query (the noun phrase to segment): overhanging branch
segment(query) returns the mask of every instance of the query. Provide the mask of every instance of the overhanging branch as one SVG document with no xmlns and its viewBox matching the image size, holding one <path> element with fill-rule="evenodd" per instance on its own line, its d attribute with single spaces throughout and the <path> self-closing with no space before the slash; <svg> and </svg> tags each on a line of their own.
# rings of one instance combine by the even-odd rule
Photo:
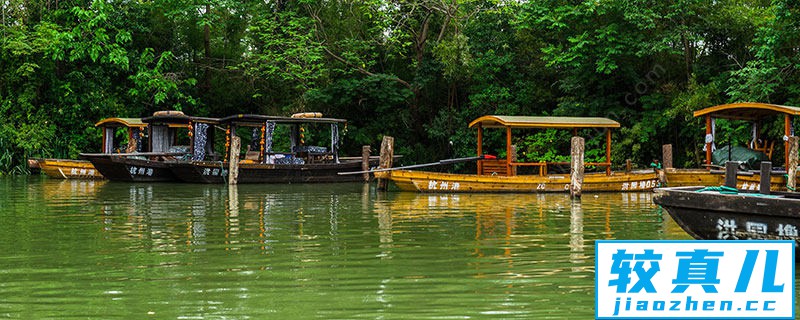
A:
<svg viewBox="0 0 800 320">
<path fill-rule="evenodd" d="M 365 75 L 370 76 L 375 76 L 377 75 L 357 65 L 350 62 L 338 55 L 337 55 L 324 46 L 322 46 L 323 50 L 329 55 L 336 60 L 343 63 L 348 66 Z M 413 91 L 413 86 L 409 83 L 395 76 L 394 75 L 391 79 L 396 82 Z"/>
</svg>

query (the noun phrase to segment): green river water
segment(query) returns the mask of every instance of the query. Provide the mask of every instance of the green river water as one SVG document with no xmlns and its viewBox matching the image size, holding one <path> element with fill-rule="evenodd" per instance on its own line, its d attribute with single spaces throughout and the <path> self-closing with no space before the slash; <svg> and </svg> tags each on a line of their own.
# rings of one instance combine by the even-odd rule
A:
<svg viewBox="0 0 800 320">
<path fill-rule="evenodd" d="M 135 184 L 100 181 L 57 180 L 44 177 L 0 178 L 0 318 L 33 319 L 318 319 L 594 319 L 594 239 L 689 239 L 651 200 L 651 193 L 585 195 L 578 203 L 561 194 L 480 194 L 434 195 L 399 192 L 383 193 L 366 184 L 246 185 L 231 188 L 221 185 L 161 184 Z"/>
</svg>

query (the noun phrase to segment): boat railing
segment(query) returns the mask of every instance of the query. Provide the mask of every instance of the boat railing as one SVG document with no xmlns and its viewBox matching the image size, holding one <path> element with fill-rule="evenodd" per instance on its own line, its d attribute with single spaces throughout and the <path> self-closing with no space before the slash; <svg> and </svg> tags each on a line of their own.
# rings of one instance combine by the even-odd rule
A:
<svg viewBox="0 0 800 320">
<path fill-rule="evenodd" d="M 258 157 L 245 158 L 253 162 L 261 162 L 267 164 L 301 164 L 322 163 L 326 163 L 334 161 L 336 155 L 332 152 L 269 152 L 264 154 L 264 161 L 258 161 Z"/>
<path fill-rule="evenodd" d="M 517 171 L 517 167 L 538 167 L 539 176 L 546 176 L 548 171 L 548 166 L 561 165 L 570 165 L 570 162 L 563 162 L 553 161 L 549 162 L 545 161 L 535 162 L 511 162 L 510 164 L 504 159 L 493 159 L 489 160 L 479 160 L 479 172 L 481 175 L 516 175 Z M 610 168 L 612 163 L 606 162 L 585 162 L 583 166 L 588 167 L 594 166 L 597 167 L 605 167 Z M 511 174 L 509 173 L 507 165 L 511 167 Z"/>
</svg>

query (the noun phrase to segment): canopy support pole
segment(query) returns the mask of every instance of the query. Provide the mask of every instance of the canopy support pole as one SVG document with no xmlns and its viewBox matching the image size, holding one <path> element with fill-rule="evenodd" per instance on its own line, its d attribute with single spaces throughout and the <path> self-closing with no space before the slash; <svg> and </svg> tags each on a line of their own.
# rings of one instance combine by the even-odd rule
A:
<svg viewBox="0 0 800 320">
<path fill-rule="evenodd" d="M 606 168 L 606 174 L 611 176 L 611 131 L 608 127 L 606 130 L 606 163 L 607 161 L 608 165 Z"/>
<path fill-rule="evenodd" d="M 103 128 L 102 133 L 102 139 L 103 143 L 101 152 L 104 153 L 112 153 L 107 147 L 108 143 L 107 142 L 108 137 L 107 136 L 107 130 L 104 129 L 106 128 Z"/>
<path fill-rule="evenodd" d="M 511 163 L 512 159 L 511 136 L 511 127 L 505 127 L 507 128 L 506 133 L 506 141 L 507 145 L 506 152 L 507 150 L 506 159 L 506 164 L 507 174 L 508 176 L 512 176 Z"/>
<path fill-rule="evenodd" d="M 786 114 L 785 117 L 784 121 L 785 129 L 785 137 L 787 138 L 791 136 L 791 122 L 790 115 Z M 788 139 L 785 139 L 785 160 L 784 165 L 788 171 L 789 161 L 789 150 L 790 144 Z"/>
<path fill-rule="evenodd" d="M 477 130 L 477 155 L 478 157 L 482 156 L 483 130 L 482 126 L 478 123 Z M 482 165 L 483 165 L 482 161 L 478 161 L 477 164 L 477 170 L 478 175 L 481 175 L 483 171 L 482 169 Z"/>
</svg>

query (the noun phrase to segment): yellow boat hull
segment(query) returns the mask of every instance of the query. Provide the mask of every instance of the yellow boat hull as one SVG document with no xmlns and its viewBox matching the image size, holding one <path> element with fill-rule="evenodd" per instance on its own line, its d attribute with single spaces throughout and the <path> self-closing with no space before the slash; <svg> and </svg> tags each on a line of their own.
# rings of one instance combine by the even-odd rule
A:
<svg viewBox="0 0 800 320">
<path fill-rule="evenodd" d="M 725 184 L 725 177 L 724 173 L 711 171 L 702 169 L 677 169 L 671 168 L 665 170 L 666 182 L 667 186 L 672 187 L 699 186 L 720 186 Z M 755 173 L 751 175 L 745 175 L 741 174 L 737 175 L 737 188 L 745 190 L 758 190 L 760 185 L 760 174 Z M 787 181 L 785 175 L 775 174 L 770 177 L 770 190 L 775 191 L 787 191 L 786 185 Z"/>
<path fill-rule="evenodd" d="M 531 193 L 554 192 L 569 192 L 570 178 L 568 174 L 543 176 L 533 175 L 504 176 L 494 175 L 456 174 L 405 170 L 394 170 L 375 177 L 383 177 L 392 180 L 399 189 L 406 191 L 447 193 L 462 192 L 518 192 Z M 648 191 L 658 187 L 658 177 L 654 171 L 635 173 L 618 173 L 610 175 L 603 173 L 589 173 L 585 175 L 582 188 L 582 192 L 633 192 Z"/>
<path fill-rule="evenodd" d="M 41 169 L 48 177 L 64 179 L 102 179 L 104 178 L 100 172 L 94 168 L 91 162 L 83 160 L 57 159 L 38 159 L 39 165 Z"/>
</svg>

